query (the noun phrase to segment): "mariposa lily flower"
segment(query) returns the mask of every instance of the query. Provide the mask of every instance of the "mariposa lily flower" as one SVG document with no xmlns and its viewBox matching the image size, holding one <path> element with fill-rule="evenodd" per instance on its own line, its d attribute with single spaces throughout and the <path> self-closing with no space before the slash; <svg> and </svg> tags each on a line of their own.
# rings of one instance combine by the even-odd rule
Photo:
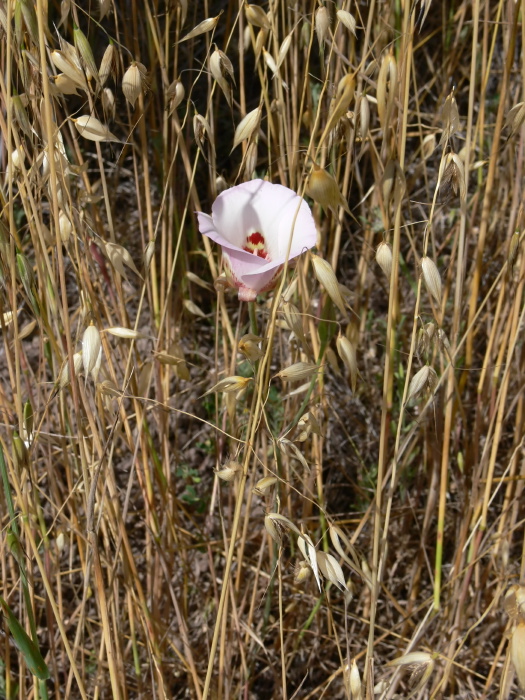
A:
<svg viewBox="0 0 525 700">
<path fill-rule="evenodd" d="M 317 233 L 313 217 L 308 204 L 289 188 L 256 179 L 223 191 L 214 202 L 211 216 L 201 212 L 197 213 L 200 232 L 210 238 L 221 246 L 226 273 L 230 283 L 239 290 L 239 299 L 243 301 L 253 301 L 259 293 L 269 290 L 274 286 L 285 262 L 291 235 L 290 260 L 316 245 Z"/>
</svg>

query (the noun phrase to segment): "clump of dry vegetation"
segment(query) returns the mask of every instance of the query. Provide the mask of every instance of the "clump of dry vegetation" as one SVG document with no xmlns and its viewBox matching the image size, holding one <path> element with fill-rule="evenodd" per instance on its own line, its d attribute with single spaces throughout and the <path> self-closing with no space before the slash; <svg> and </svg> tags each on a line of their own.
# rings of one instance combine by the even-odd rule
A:
<svg viewBox="0 0 525 700">
<path fill-rule="evenodd" d="M 1 0 L 0 147 L 0 463 L 2 652 L 0 656 L 0 696 L 10 698 L 508 698 L 525 691 L 524 322 L 524 2 L 512 0 L 245 2 Z M 287 186 L 306 198 L 315 219 L 318 245 L 286 267 L 273 289 L 246 304 L 226 282 L 220 248 L 199 233 L 195 211 L 208 212 L 220 191 L 256 177 Z"/>
</svg>

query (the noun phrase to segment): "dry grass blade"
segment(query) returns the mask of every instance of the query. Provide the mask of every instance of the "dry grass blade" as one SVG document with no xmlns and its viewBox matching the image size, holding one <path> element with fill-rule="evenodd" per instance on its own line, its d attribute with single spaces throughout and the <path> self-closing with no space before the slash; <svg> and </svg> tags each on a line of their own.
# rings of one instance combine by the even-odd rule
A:
<svg viewBox="0 0 525 700">
<path fill-rule="evenodd" d="M 18 0 L 0 3 L 2 202 L 0 208 L 0 483 L 2 588 L 21 650 L 4 645 L 0 690 L 5 697 L 138 698 L 262 698 L 512 697 L 521 693 L 525 615 L 523 538 L 525 414 L 523 328 L 525 324 L 523 3 L 351 2 L 155 2 Z M 262 205 L 256 179 L 274 191 Z M 40 678 L 38 649 L 52 677 Z"/>
</svg>

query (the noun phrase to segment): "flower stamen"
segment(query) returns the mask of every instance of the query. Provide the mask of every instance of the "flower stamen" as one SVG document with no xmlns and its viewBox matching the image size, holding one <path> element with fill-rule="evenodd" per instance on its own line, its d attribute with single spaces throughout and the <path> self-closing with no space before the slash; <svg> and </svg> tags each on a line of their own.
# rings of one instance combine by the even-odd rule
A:
<svg viewBox="0 0 525 700">
<path fill-rule="evenodd" d="M 260 232 L 256 231 L 247 236 L 246 239 L 247 244 L 243 248 L 246 252 L 250 252 L 259 257 L 270 261 L 270 257 L 265 248 L 265 238 Z"/>
</svg>

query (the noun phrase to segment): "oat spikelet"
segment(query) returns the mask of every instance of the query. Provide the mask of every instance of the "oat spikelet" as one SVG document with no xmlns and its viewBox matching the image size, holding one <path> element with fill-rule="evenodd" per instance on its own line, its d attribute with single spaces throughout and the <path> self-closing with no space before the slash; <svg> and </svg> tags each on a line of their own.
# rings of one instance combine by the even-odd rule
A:
<svg viewBox="0 0 525 700">
<path fill-rule="evenodd" d="M 353 15 L 349 12 L 344 10 L 339 10 L 335 13 L 340 22 L 356 37 L 356 20 Z"/>
<path fill-rule="evenodd" d="M 318 372 L 319 368 L 316 364 L 303 362 L 298 362 L 282 370 L 274 376 L 279 377 L 284 381 L 297 381 L 307 379 L 311 377 Z"/>
<path fill-rule="evenodd" d="M 525 690 L 525 622 L 520 622 L 515 628 L 512 633 L 511 640 L 511 657 L 516 673 L 521 690 Z"/>
<path fill-rule="evenodd" d="M 357 376 L 358 372 L 356 350 L 354 344 L 345 336 L 340 334 L 337 339 L 336 343 L 338 354 L 350 373 L 352 391 L 355 393 L 357 382 Z"/>
<path fill-rule="evenodd" d="M 265 354 L 261 347 L 261 344 L 264 339 L 251 333 L 247 333 L 241 338 L 238 344 L 239 351 L 252 363 L 260 359 Z"/>
<path fill-rule="evenodd" d="M 236 475 L 242 470 L 242 466 L 240 463 L 233 460 L 230 460 L 218 470 L 214 471 L 217 477 L 224 481 L 229 482 L 233 481 Z"/>
<path fill-rule="evenodd" d="M 376 253 L 376 261 L 382 270 L 389 281 L 390 281 L 392 271 L 393 257 L 391 246 L 387 242 L 383 241 L 378 247 Z"/>
<path fill-rule="evenodd" d="M 249 4 L 245 2 L 244 8 L 247 21 L 251 24 L 260 28 L 264 29 L 269 30 L 271 26 L 267 15 L 261 7 L 253 4 Z"/>
<path fill-rule="evenodd" d="M 428 390 L 432 391 L 435 387 L 437 383 L 437 375 L 434 369 L 428 365 L 425 365 L 414 375 L 410 383 L 408 391 L 407 400 L 408 401 L 419 396 L 424 390 Z"/>
<path fill-rule="evenodd" d="M 60 211 L 58 223 L 60 236 L 61 240 L 65 243 L 67 243 L 70 237 L 72 230 L 72 224 L 70 219 L 64 211 Z"/>
<path fill-rule="evenodd" d="M 138 62 L 133 62 L 124 74 L 121 85 L 125 98 L 134 109 L 137 100 L 144 90 L 147 77 L 147 70 L 144 65 Z"/>
<path fill-rule="evenodd" d="M 322 206 L 325 209 L 330 208 L 336 212 L 340 205 L 350 215 L 348 203 L 340 191 L 337 183 L 334 177 L 325 170 L 314 164 L 313 169 L 309 177 L 306 189 L 306 193 Z"/>
<path fill-rule="evenodd" d="M 394 94 L 398 84 L 398 73 L 396 60 L 392 54 L 387 54 L 382 61 L 377 83 L 377 107 L 380 123 L 383 130 L 386 130 L 390 122 L 390 115 L 392 112 L 394 104 Z"/>
<path fill-rule="evenodd" d="M 101 340 L 99 331 L 92 323 L 84 332 L 82 342 L 82 361 L 85 374 L 88 375 L 95 367 L 98 361 L 101 348 Z"/>
<path fill-rule="evenodd" d="M 224 52 L 216 48 L 210 57 L 209 64 L 212 75 L 217 82 L 223 93 L 231 110 L 233 101 L 233 87 L 235 83 L 233 64 Z"/>
<path fill-rule="evenodd" d="M 97 142 L 116 142 L 120 143 L 120 140 L 112 134 L 107 126 L 103 124 L 96 118 L 91 115 L 83 115 L 75 119 L 71 118 L 74 123 L 77 130 L 86 139 Z"/>
<path fill-rule="evenodd" d="M 333 302 L 341 312 L 346 319 L 347 313 L 345 303 L 339 287 L 335 273 L 329 262 L 312 253 L 311 257 L 315 275 L 320 284 L 323 286 Z"/>
<path fill-rule="evenodd" d="M 99 73 L 99 79 L 101 86 L 105 86 L 104 85 L 112 73 L 114 72 L 116 63 L 116 53 L 115 48 L 113 43 L 110 43 L 107 47 L 105 51 L 100 64 Z"/>
<path fill-rule="evenodd" d="M 169 111 L 169 117 L 173 113 L 183 100 L 185 96 L 185 90 L 183 85 L 180 79 L 175 79 L 169 86 L 166 92 L 166 99 L 169 105 L 165 108 Z"/>
<path fill-rule="evenodd" d="M 181 43 L 202 34 L 207 33 L 215 29 L 217 25 L 219 19 L 223 12 L 222 9 L 219 14 L 215 17 L 206 19 L 200 23 L 192 30 L 181 39 L 178 41 Z"/>
<path fill-rule="evenodd" d="M 349 676 L 349 683 L 351 695 L 353 700 L 361 700 L 361 691 L 362 693 L 361 679 L 359 671 L 356 660 L 354 659 L 351 665 Z"/>
<path fill-rule="evenodd" d="M 244 389 L 252 380 L 251 376 L 247 378 L 240 376 L 232 375 L 221 380 L 203 395 L 204 396 L 217 392 L 229 393 L 234 392 L 238 392 Z"/>
<path fill-rule="evenodd" d="M 262 113 L 262 107 L 257 107 L 257 108 L 248 113 L 240 122 L 235 130 L 234 141 L 232 149 L 233 150 L 244 140 L 253 137 L 258 130 L 259 125 Z"/>
<path fill-rule="evenodd" d="M 315 13 L 315 28 L 320 48 L 322 49 L 329 37 L 330 21 L 330 16 L 328 10 L 325 6 L 320 6 Z"/>
<path fill-rule="evenodd" d="M 273 476 L 266 476 L 259 480 L 253 488 L 253 492 L 259 495 L 263 496 L 267 495 L 271 488 L 277 483 L 278 479 Z"/>
<path fill-rule="evenodd" d="M 449 140 L 452 135 L 458 131 L 460 123 L 457 103 L 453 92 L 448 95 L 445 101 L 441 115 L 443 130 L 439 145 L 442 146 Z"/>
<path fill-rule="evenodd" d="M 428 291 L 438 304 L 441 304 L 442 290 L 441 279 L 436 265 L 428 256 L 422 257 L 421 264 L 423 278 Z"/>
<path fill-rule="evenodd" d="M 281 44 L 278 54 L 277 64 L 277 69 L 279 69 L 283 62 L 290 48 L 292 42 L 293 32 L 287 35 Z"/>
<path fill-rule="evenodd" d="M 98 72 L 91 47 L 85 34 L 74 24 L 73 34 L 74 36 L 74 44 L 81 58 L 82 63 L 85 69 L 86 76 L 88 80 L 92 78 L 99 82 L 99 77 Z"/>
</svg>

